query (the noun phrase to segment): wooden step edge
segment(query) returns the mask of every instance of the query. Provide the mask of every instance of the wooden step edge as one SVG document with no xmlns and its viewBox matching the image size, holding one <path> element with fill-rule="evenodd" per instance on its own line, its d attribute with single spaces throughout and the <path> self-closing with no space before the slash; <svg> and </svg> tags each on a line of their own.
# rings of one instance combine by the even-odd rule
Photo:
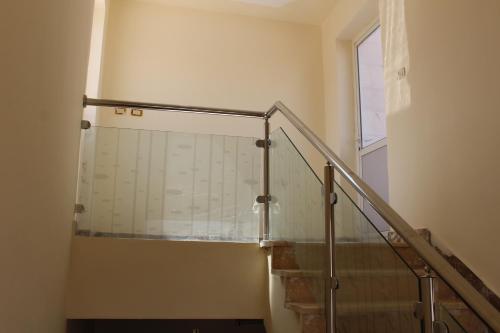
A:
<svg viewBox="0 0 500 333">
<path fill-rule="evenodd" d="M 264 249 L 275 247 L 288 247 L 293 245 L 293 242 L 286 241 L 268 240 L 262 240 L 259 242 L 260 248 L 266 248 Z"/>
<path fill-rule="evenodd" d="M 356 314 L 360 314 L 399 313 L 413 313 L 415 308 L 415 302 L 393 302 L 383 302 L 369 303 L 353 302 L 338 304 L 337 302 L 336 311 L 337 315 L 346 316 Z"/>
<path fill-rule="evenodd" d="M 413 313 L 415 304 L 414 302 L 378 302 L 374 304 L 370 304 L 355 302 L 351 303 L 337 304 L 336 311 L 337 315 L 344 316 L 359 314 L 395 313 Z M 323 305 L 316 303 L 308 303 L 286 302 L 285 308 L 296 312 L 302 315 L 307 314 L 323 314 L 324 310 Z"/>
<path fill-rule="evenodd" d="M 460 301 L 460 300 L 453 300 L 449 301 L 436 301 L 436 304 L 442 305 L 445 309 L 450 311 L 457 310 L 468 310 L 472 311 L 465 303 Z"/>
<path fill-rule="evenodd" d="M 302 315 L 307 314 L 321 314 L 325 311 L 323 305 L 316 303 L 302 303 L 292 302 L 288 302 L 286 303 L 285 304 L 285 308 L 296 312 Z"/>
<path fill-rule="evenodd" d="M 415 270 L 405 269 L 399 269 L 393 270 L 389 269 L 385 269 L 380 269 L 371 270 L 367 269 L 345 269 L 337 270 L 336 273 L 337 277 L 342 278 L 372 277 L 403 277 L 407 276 L 414 277 L 416 280 L 417 278 Z M 422 272 L 417 272 L 423 275 L 419 275 L 417 276 L 423 276 L 424 272 L 422 268 Z"/>
<path fill-rule="evenodd" d="M 399 234 L 394 231 L 389 231 L 387 235 L 387 238 L 393 247 L 405 248 L 409 248 L 410 247 L 402 238 Z M 420 228 L 422 229 L 415 229 L 415 230 L 424 240 L 430 244 L 432 244 L 431 239 L 431 233 L 429 229 L 425 228 Z"/>
<path fill-rule="evenodd" d="M 291 269 L 274 269 L 274 267 L 271 271 L 272 275 L 277 275 L 283 277 L 315 277 L 322 278 L 323 276 L 323 272 L 318 270 L 318 271 L 309 270 Z"/>
<path fill-rule="evenodd" d="M 389 249 L 393 248 L 386 242 L 382 240 L 378 241 L 345 241 L 335 242 L 335 247 L 359 248 L 374 248 L 372 247 L 379 248 L 385 248 Z"/>
</svg>

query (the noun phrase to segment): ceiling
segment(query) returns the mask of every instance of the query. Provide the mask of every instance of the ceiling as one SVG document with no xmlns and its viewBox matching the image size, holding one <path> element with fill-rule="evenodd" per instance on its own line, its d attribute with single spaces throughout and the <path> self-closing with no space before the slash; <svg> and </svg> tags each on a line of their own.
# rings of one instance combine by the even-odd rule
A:
<svg viewBox="0 0 500 333">
<path fill-rule="evenodd" d="M 319 25 L 327 16 L 336 0 L 139 0 L 145 2 L 150 2 L 181 7 L 231 13 L 266 18 L 286 21 Z"/>
</svg>

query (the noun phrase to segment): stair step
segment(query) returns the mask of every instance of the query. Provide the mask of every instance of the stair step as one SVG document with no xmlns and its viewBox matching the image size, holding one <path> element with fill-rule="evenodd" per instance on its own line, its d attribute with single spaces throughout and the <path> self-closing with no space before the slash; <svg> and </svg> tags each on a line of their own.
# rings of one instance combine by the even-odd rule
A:
<svg viewBox="0 0 500 333">
<path fill-rule="evenodd" d="M 486 325 L 475 315 L 473 311 L 462 302 L 458 301 L 452 301 L 448 302 L 439 302 L 446 310 L 464 329 L 467 332 L 489 332 Z"/>
<path fill-rule="evenodd" d="M 459 310 L 468 310 L 472 311 L 466 304 L 460 301 L 438 301 L 439 305 L 440 304 L 448 310 L 450 311 Z"/>
<path fill-rule="evenodd" d="M 396 231 L 389 231 L 387 237 L 390 243 L 395 247 L 409 247 L 409 246 Z M 431 243 L 431 234 L 429 230 L 425 228 L 421 228 L 423 229 L 415 229 L 416 232 L 425 240 L 429 243 Z"/>
<path fill-rule="evenodd" d="M 323 314 L 303 314 L 299 317 L 301 318 L 302 333 L 325 333 L 326 331 L 326 320 Z"/>
<path fill-rule="evenodd" d="M 394 250 L 387 243 L 373 242 L 358 243 L 354 242 L 346 242 L 337 244 L 335 248 L 336 252 L 336 265 L 339 270 L 360 270 L 373 268 L 380 270 L 403 270 L 408 269 L 407 265 Z"/>
<path fill-rule="evenodd" d="M 285 308 L 292 310 L 300 314 L 319 314 L 323 313 L 323 311 L 324 307 L 321 305 L 317 303 L 303 303 L 287 302 L 289 303 L 285 303 Z"/>
<path fill-rule="evenodd" d="M 373 303 L 353 302 L 351 303 L 345 303 L 337 304 L 336 309 L 336 314 L 339 316 L 362 315 L 371 314 L 404 313 L 414 313 L 415 302 L 379 302 Z"/>
<path fill-rule="evenodd" d="M 376 269 L 372 270 L 368 269 L 346 269 L 344 270 L 340 270 L 336 272 L 336 275 L 341 278 L 345 278 L 368 277 L 394 277 L 415 276 L 410 269 L 405 270 L 401 269 L 394 270 L 390 269 Z"/>
<path fill-rule="evenodd" d="M 273 275 L 277 275 L 283 277 L 319 277 L 319 278 L 323 277 L 323 272 L 321 271 L 308 270 L 292 269 L 272 269 L 271 272 Z"/>
<path fill-rule="evenodd" d="M 276 246 L 271 248 L 271 254 L 272 256 L 271 261 L 272 265 L 272 269 L 280 269 L 287 270 L 291 269 L 295 270 L 300 268 L 299 267 L 296 261 L 295 252 L 293 247 L 285 246 Z"/>
<path fill-rule="evenodd" d="M 285 287 L 286 291 L 285 296 L 285 302 L 294 303 L 312 303 L 317 302 L 318 299 L 322 297 L 321 293 L 315 296 L 314 291 L 314 283 L 313 278 L 309 277 L 285 277 Z"/>
<path fill-rule="evenodd" d="M 337 304 L 336 313 L 339 316 L 361 315 L 383 313 L 413 313 L 415 304 L 412 302 L 379 302 L 375 303 L 351 303 Z M 289 302 L 285 303 L 285 308 L 292 310 L 300 314 L 319 314 L 323 313 L 324 307 L 322 304 L 314 303 L 306 303 Z"/>
</svg>

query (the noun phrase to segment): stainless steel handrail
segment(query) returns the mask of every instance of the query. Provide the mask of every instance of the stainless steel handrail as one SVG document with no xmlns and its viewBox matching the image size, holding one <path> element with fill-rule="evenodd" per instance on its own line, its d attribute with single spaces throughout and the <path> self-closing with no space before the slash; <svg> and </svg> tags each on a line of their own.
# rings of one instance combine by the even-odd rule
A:
<svg viewBox="0 0 500 333">
<path fill-rule="evenodd" d="M 278 110 L 298 130 L 349 183 L 384 219 L 427 263 L 464 301 L 479 317 L 493 329 L 500 333 L 500 312 L 494 307 L 459 273 L 445 260 L 441 254 L 427 242 L 392 208 L 369 186 L 358 176 L 307 126 L 288 108 L 281 102 L 276 102 L 266 114 L 266 118 L 271 118 Z"/>
<path fill-rule="evenodd" d="M 189 106 L 168 104 L 136 102 L 115 100 L 99 99 L 95 99 L 84 96 L 83 101 L 83 106 L 117 107 L 128 108 L 146 109 L 160 111 L 195 113 L 230 116 L 257 118 L 265 118 L 265 112 L 260 112 L 244 110 L 240 110 L 220 108 L 207 107 Z"/>
</svg>

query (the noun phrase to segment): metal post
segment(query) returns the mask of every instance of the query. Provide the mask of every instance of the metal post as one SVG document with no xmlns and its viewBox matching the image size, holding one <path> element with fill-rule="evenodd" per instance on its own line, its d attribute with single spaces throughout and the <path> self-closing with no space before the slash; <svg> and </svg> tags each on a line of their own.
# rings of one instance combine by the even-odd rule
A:
<svg viewBox="0 0 500 333">
<path fill-rule="evenodd" d="M 422 294 L 423 309 L 423 313 L 424 331 L 427 333 L 432 333 L 435 331 L 434 324 L 436 320 L 435 315 L 435 310 L 434 303 L 435 305 L 434 292 L 434 282 L 435 276 L 433 276 L 432 272 L 428 266 L 425 267 L 426 275 L 421 278 Z"/>
<path fill-rule="evenodd" d="M 270 132 L 270 128 L 269 119 L 266 115 L 265 119 L 264 132 L 264 159 L 263 172 L 264 192 L 263 194 L 265 198 L 264 205 L 264 221 L 263 236 L 265 240 L 269 239 L 269 233 L 270 225 L 269 227 L 270 219 L 270 199 L 271 201 L 270 192 L 270 166 L 269 162 Z"/>
<path fill-rule="evenodd" d="M 336 333 L 335 312 L 335 290 L 337 289 L 338 285 L 335 275 L 335 246 L 334 211 L 334 205 L 336 200 L 333 188 L 334 182 L 334 169 L 329 162 L 324 169 L 324 202 L 325 212 L 324 210 L 325 220 L 326 259 L 325 290 L 326 297 L 325 302 L 325 314 L 327 326 L 327 333 Z"/>
</svg>

